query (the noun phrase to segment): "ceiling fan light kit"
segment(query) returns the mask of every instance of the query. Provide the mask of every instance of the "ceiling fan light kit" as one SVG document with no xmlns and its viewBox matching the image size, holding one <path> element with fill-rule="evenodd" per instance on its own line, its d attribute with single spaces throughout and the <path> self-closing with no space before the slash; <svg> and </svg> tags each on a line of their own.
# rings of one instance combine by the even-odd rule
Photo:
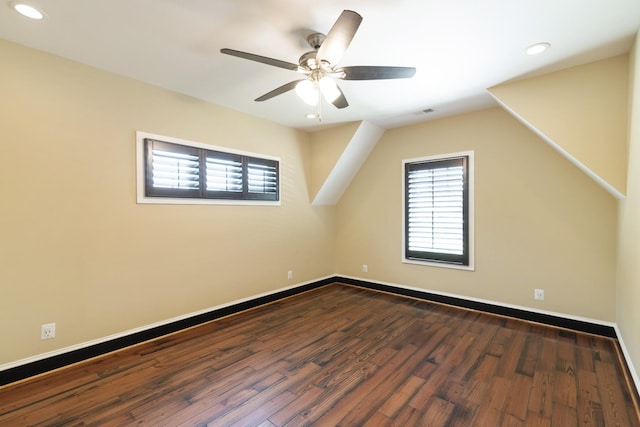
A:
<svg viewBox="0 0 640 427">
<path fill-rule="evenodd" d="M 349 105 L 341 89 L 334 79 L 349 80 L 372 80 L 409 78 L 415 75 L 416 69 L 412 67 L 364 66 L 348 66 L 339 68 L 335 67 L 345 53 L 362 21 L 362 17 L 354 11 L 344 10 L 327 34 L 315 33 L 307 37 L 307 41 L 313 50 L 305 53 L 300 58 L 298 64 L 227 48 L 221 49 L 221 53 L 230 55 L 297 72 L 307 77 L 287 83 L 257 98 L 256 101 L 261 102 L 294 89 L 300 98 L 306 103 L 313 106 L 318 106 L 318 112 L 315 116 L 321 120 L 320 109 L 322 97 L 337 108 L 345 108 Z"/>
<path fill-rule="evenodd" d="M 318 86 L 320 91 L 328 103 L 332 103 L 340 96 L 340 91 L 335 81 L 331 77 L 324 75 L 318 82 Z"/>
<path fill-rule="evenodd" d="M 301 99 L 307 104 L 315 107 L 318 103 L 318 90 L 317 86 L 312 81 L 307 79 L 308 80 L 303 80 L 297 83 L 295 88 L 296 92 Z"/>
<path fill-rule="evenodd" d="M 317 106 L 320 101 L 321 94 L 328 103 L 332 103 L 340 96 L 340 92 L 334 80 L 325 75 L 318 79 L 316 75 L 297 83 L 295 89 L 299 97 L 307 104 L 313 106 Z"/>
</svg>

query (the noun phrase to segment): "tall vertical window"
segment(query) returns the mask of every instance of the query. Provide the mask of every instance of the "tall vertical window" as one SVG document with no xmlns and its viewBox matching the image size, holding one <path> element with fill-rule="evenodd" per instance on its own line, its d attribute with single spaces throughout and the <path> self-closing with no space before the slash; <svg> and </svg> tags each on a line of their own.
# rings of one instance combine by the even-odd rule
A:
<svg viewBox="0 0 640 427">
<path fill-rule="evenodd" d="M 203 204 L 208 200 L 226 200 L 279 202 L 279 161 L 275 159 L 256 157 L 239 153 L 222 151 L 200 144 L 188 145 L 187 141 L 171 142 L 149 137 L 144 134 L 138 133 L 139 155 L 142 159 L 143 170 L 138 178 L 143 180 L 139 187 L 144 193 L 139 202 L 149 203 L 152 199 L 160 203 L 168 202 L 176 204 L 179 199 L 189 204 L 189 200 L 201 200 Z"/>
<path fill-rule="evenodd" d="M 472 218 L 470 207 L 471 192 L 469 175 L 472 153 L 462 153 L 465 154 L 436 158 L 408 160 L 404 162 L 404 245 L 404 259 L 470 267 L 472 259 L 470 255 L 472 250 L 470 234 Z"/>
</svg>

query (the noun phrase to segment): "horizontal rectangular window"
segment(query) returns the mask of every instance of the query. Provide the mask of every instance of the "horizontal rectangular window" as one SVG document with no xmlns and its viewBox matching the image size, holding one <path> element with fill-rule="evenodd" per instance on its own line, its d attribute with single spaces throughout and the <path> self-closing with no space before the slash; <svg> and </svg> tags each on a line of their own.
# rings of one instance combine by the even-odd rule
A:
<svg viewBox="0 0 640 427">
<path fill-rule="evenodd" d="M 279 160 L 257 157 L 234 152 L 228 152 L 206 147 L 200 144 L 191 145 L 169 141 L 139 133 L 139 156 L 143 156 L 144 201 L 148 202 L 148 198 L 189 200 L 188 199 L 270 202 L 279 202 Z"/>
<path fill-rule="evenodd" d="M 470 266 L 470 202 L 469 168 L 470 156 L 461 156 L 412 161 L 405 161 L 404 166 L 404 179 L 405 209 L 404 227 L 405 259 L 466 266 Z"/>
</svg>

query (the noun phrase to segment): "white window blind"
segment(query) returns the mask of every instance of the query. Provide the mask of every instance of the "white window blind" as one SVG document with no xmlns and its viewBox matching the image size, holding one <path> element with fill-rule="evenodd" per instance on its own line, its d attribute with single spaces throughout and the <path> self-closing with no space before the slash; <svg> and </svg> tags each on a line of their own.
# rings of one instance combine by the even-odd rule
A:
<svg viewBox="0 0 640 427">
<path fill-rule="evenodd" d="M 197 155 L 193 155 L 161 150 L 162 149 L 152 149 L 152 178 L 153 186 L 159 188 L 182 188 L 197 189 L 199 186 L 199 160 Z"/>
<path fill-rule="evenodd" d="M 260 158 L 155 140 L 148 137 L 145 141 L 145 197 L 156 197 L 257 200 L 279 201 L 279 162 L 275 160 Z"/>
<path fill-rule="evenodd" d="M 272 164 L 267 164 L 249 161 L 248 164 L 248 190 L 250 193 L 271 194 L 277 193 L 277 183 L 278 171 L 276 165 Z"/>
<path fill-rule="evenodd" d="M 236 192 L 242 192 L 243 188 L 243 183 L 242 162 L 240 156 L 236 158 L 225 158 L 214 155 L 207 155 L 206 168 L 206 175 L 207 191 Z"/>
<path fill-rule="evenodd" d="M 462 263 L 468 262 L 467 215 L 466 158 L 460 158 L 412 163 L 406 164 L 406 188 L 405 247 L 407 257 L 444 262 Z"/>
</svg>

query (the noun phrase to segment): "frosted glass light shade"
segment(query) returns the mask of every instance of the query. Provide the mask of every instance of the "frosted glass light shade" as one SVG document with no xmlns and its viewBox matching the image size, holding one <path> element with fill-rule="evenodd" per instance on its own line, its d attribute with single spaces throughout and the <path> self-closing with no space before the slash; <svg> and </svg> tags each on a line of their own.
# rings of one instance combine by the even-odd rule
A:
<svg viewBox="0 0 640 427">
<path fill-rule="evenodd" d="M 340 94 L 340 90 L 339 90 L 335 81 L 331 78 L 327 76 L 323 76 L 319 81 L 319 87 L 321 92 L 328 103 L 332 103 Z"/>
<path fill-rule="evenodd" d="M 311 80 L 307 79 L 299 82 L 296 86 L 296 92 L 303 101 L 309 105 L 314 106 L 318 105 L 318 89 Z"/>
</svg>

